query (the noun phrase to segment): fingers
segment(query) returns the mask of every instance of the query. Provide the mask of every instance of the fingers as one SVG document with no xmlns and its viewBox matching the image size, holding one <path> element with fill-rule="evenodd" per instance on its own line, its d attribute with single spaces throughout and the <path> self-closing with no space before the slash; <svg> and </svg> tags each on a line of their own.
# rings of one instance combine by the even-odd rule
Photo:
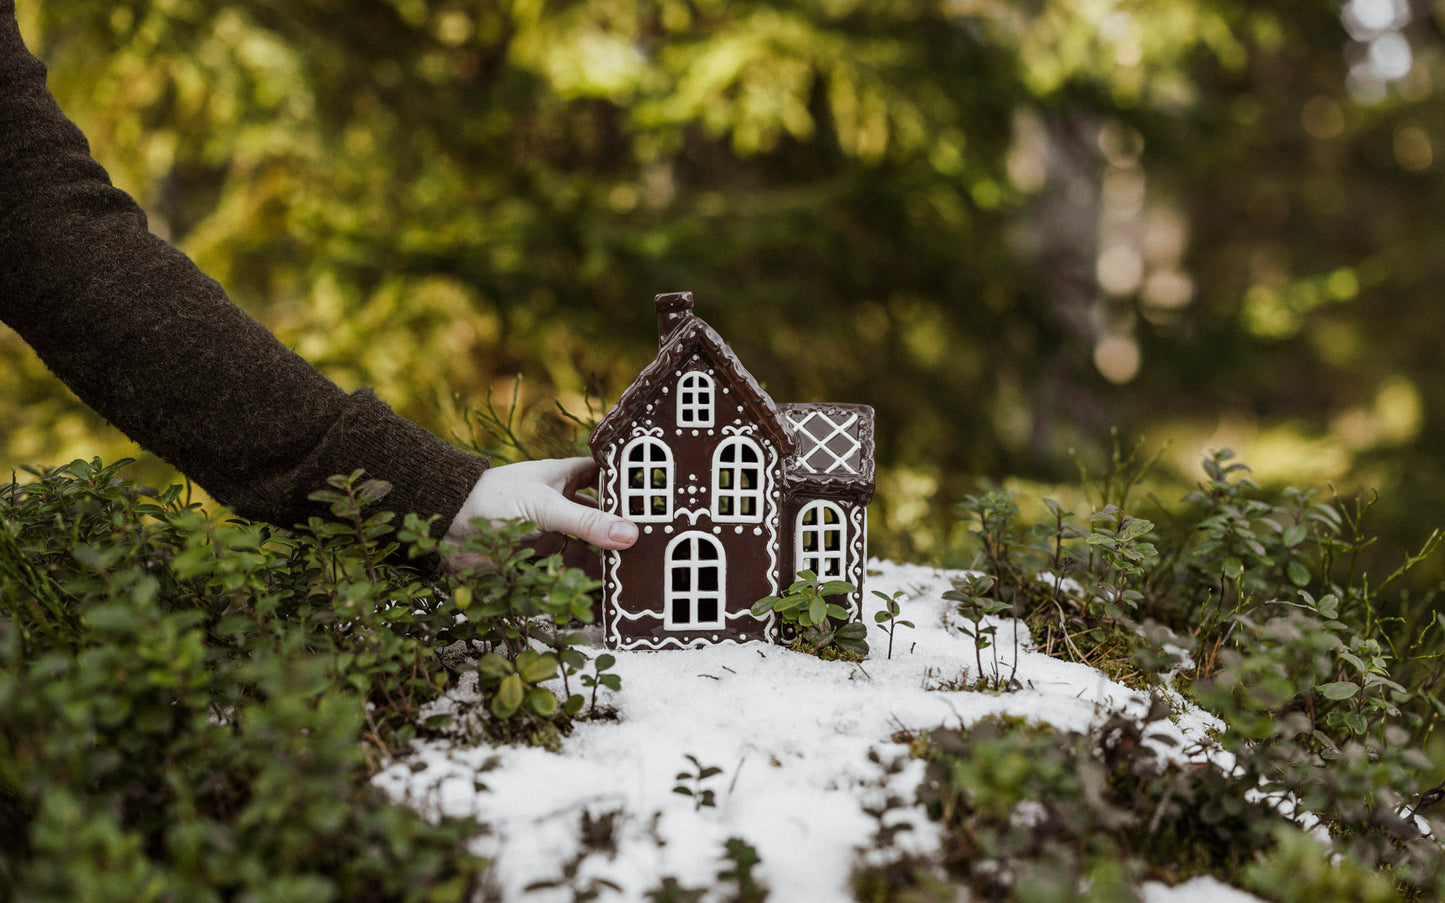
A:
<svg viewBox="0 0 1445 903">
<path fill-rule="evenodd" d="M 602 512 L 592 504 L 575 501 L 578 489 L 591 484 L 596 478 L 598 471 L 597 463 L 587 456 L 525 463 L 534 471 L 536 482 L 519 483 L 517 499 L 525 510 L 523 516 L 535 523 L 542 531 L 569 534 L 604 549 L 624 549 L 635 543 L 638 533 L 636 526 L 622 518 Z"/>
<path fill-rule="evenodd" d="M 577 491 L 595 480 L 598 470 L 596 462 L 586 457 L 521 462 L 494 467 L 483 474 L 449 533 L 459 539 L 469 531 L 472 517 L 481 517 L 493 521 L 517 518 L 532 522 L 543 532 L 569 534 L 605 549 L 625 549 L 634 544 L 638 535 L 637 527 L 623 518 L 600 511 L 591 499 L 577 496 Z"/>
<path fill-rule="evenodd" d="M 546 498 L 539 499 L 531 518 L 541 530 L 569 534 L 604 549 L 625 549 L 634 544 L 638 536 L 638 528 L 627 520 L 569 500 L 559 494 Z"/>
</svg>

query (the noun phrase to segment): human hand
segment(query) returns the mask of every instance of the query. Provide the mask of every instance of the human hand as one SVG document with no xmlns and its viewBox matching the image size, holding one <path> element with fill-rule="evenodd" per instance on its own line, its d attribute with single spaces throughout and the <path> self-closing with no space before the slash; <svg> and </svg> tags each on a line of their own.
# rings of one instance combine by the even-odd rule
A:
<svg viewBox="0 0 1445 903">
<path fill-rule="evenodd" d="M 527 544 L 542 556 L 562 551 L 565 564 L 599 572 L 597 556 L 578 543 L 567 541 L 570 535 L 603 549 L 626 549 L 636 541 L 639 529 L 628 520 L 600 511 L 592 499 L 577 494 L 579 489 L 592 485 L 598 474 L 597 464 L 588 457 L 517 462 L 488 469 L 477 482 L 444 536 L 444 542 L 457 547 L 473 531 L 472 520 L 479 518 L 491 521 L 519 519 L 536 524 L 539 532 Z M 457 572 L 481 559 L 475 554 L 452 553 L 443 557 L 443 565 L 448 571 Z"/>
</svg>

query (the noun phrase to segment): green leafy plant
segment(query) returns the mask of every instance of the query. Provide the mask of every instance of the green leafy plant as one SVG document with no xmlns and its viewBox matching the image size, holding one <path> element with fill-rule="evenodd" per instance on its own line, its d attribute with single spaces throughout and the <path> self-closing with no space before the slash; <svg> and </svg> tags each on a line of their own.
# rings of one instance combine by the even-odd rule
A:
<svg viewBox="0 0 1445 903">
<path fill-rule="evenodd" d="M 695 756 L 688 754 L 684 757 L 692 763 L 693 771 L 684 770 L 677 773 L 675 780 L 680 782 L 673 787 L 673 792 L 693 798 L 696 809 L 716 806 L 716 795 L 713 789 L 703 787 L 704 782 L 722 773 L 722 769 L 715 766 L 703 766 Z"/>
<path fill-rule="evenodd" d="M 1001 679 L 996 647 L 993 653 L 991 674 L 984 673 L 983 650 L 993 648 L 997 633 L 997 624 L 984 624 L 984 618 L 996 617 L 1011 610 L 1011 605 L 990 595 L 997 584 L 995 576 L 977 573 L 968 573 L 955 582 L 955 588 L 942 594 L 944 598 L 958 603 L 955 609 L 967 622 L 959 626 L 960 631 L 973 640 L 976 666 L 974 681 L 979 687 L 1014 686 L 1018 660 L 1016 632 L 1013 670 L 1007 682 Z"/>
<path fill-rule="evenodd" d="M 866 628 L 860 624 L 848 621 L 848 611 L 829 598 L 855 592 L 857 588 L 845 581 L 822 581 L 814 571 L 806 570 L 798 574 L 798 578 L 782 595 L 764 597 L 751 606 L 751 613 L 758 618 L 775 611 L 785 624 L 797 632 L 792 648 L 823 658 L 838 658 L 858 661 L 867 656 Z"/>
<path fill-rule="evenodd" d="M 592 689 L 589 710 L 595 712 L 597 708 L 597 691 L 600 686 L 616 692 L 621 689 L 621 677 L 614 673 L 607 673 L 616 662 L 615 656 L 607 653 L 599 654 L 593 661 L 594 672 L 590 674 L 584 674 L 581 679 L 583 686 Z"/>
<path fill-rule="evenodd" d="M 490 698 L 490 710 L 498 719 L 509 719 L 520 713 L 543 719 L 550 718 L 558 713 L 558 700 L 555 694 L 539 685 L 558 676 L 558 663 L 554 656 L 523 649 L 513 660 L 499 653 L 487 653 L 478 664 L 478 670 Z"/>
<path fill-rule="evenodd" d="M 717 873 L 719 888 L 727 888 L 722 898 L 729 903 L 764 903 L 770 895 L 770 888 L 753 872 L 762 861 L 755 847 L 739 837 L 731 837 L 724 842 L 724 857 L 728 865 Z"/>
<path fill-rule="evenodd" d="M 441 693 L 452 678 L 434 651 L 469 634 L 439 589 L 396 561 L 388 520 L 364 512 L 387 488 L 354 475 L 334 478 L 325 492 L 338 521 L 314 521 L 295 535 L 204 513 L 176 485 L 159 492 L 134 485 L 121 476 L 127 462 L 78 461 L 0 490 L 0 822 L 0 893 L 38 902 L 83 899 L 103 889 L 107 899 L 229 899 L 466 900 L 477 885 L 482 863 L 466 852 L 479 824 L 444 817 L 434 823 L 389 802 L 369 781 L 382 758 L 400 753 L 420 730 L 418 707 Z"/>
<path fill-rule="evenodd" d="M 523 543 L 533 527 L 523 522 L 494 524 L 477 520 L 473 532 L 457 549 L 445 549 L 470 562 L 456 577 L 459 583 L 452 595 L 471 630 L 469 645 L 479 654 L 478 671 L 481 686 L 494 719 L 487 727 L 493 737 L 555 746 L 570 728 L 570 718 L 580 713 L 585 699 L 569 691 L 568 676 L 586 663 L 586 655 L 576 647 L 586 642 L 585 634 L 573 628 L 593 621 L 593 593 L 600 584 L 579 570 L 565 567 L 560 554 L 539 558 Z M 434 554 L 443 550 L 443 544 L 422 533 L 406 532 L 413 554 Z M 561 696 L 542 684 L 554 679 L 563 681 Z"/>
<path fill-rule="evenodd" d="M 1432 818 L 1440 770 L 1425 750 L 1439 750 L 1438 726 L 1445 712 L 1437 687 L 1445 667 L 1445 622 L 1435 610 L 1435 593 L 1386 599 L 1381 590 L 1397 586 L 1442 544 L 1438 530 L 1382 580 L 1369 579 L 1364 551 L 1375 541 L 1365 526 L 1374 498 L 1326 502 L 1313 490 L 1263 490 L 1227 449 L 1205 457 L 1205 480 L 1172 510 L 1150 495 L 1148 519 L 1123 508 L 1138 470 L 1127 466 L 1099 492 L 1097 509 L 1080 518 L 1059 503 L 1044 499 L 1045 519 L 1033 526 L 1019 522 L 1016 505 L 996 492 L 965 507 L 978 569 L 952 591 L 971 636 L 993 639 L 984 618 L 1022 610 L 1040 649 L 1087 663 L 1137 687 L 1169 685 L 1223 720 L 1224 727 L 1191 755 L 1212 750 L 1231 766 L 1183 766 L 1162 756 L 1147 723 L 1168 717 L 1169 707 L 1157 704 L 1143 725 L 1118 716 L 1101 733 L 1071 734 L 1005 721 L 988 730 L 934 731 L 913 747 L 933 764 L 922 795 L 942 821 L 972 810 L 948 835 L 944 862 L 982 898 L 1069 898 L 1085 885 L 1096 899 L 1130 899 L 1144 873 L 1165 869 L 1172 878 L 1207 872 L 1272 899 L 1439 899 L 1444 891 L 1441 844 L 1405 815 Z M 939 861 L 898 856 L 854 876 L 871 900 L 899 899 L 905 886 L 926 895 Z M 1021 829 L 1021 807 L 1045 826 L 1042 836 Z M 1318 820 L 1315 835 L 1306 834 L 1293 819 L 1297 812 Z M 967 803 L 935 792 L 950 784 L 966 788 Z"/>
<path fill-rule="evenodd" d="M 527 893 L 563 889 L 570 890 L 572 903 L 588 903 L 602 898 L 609 893 L 622 893 L 622 887 L 610 880 L 594 875 L 583 877 L 582 866 L 589 858 L 599 855 L 610 858 L 617 853 L 617 825 L 626 815 L 621 809 L 609 810 L 595 816 L 586 808 L 579 815 L 579 843 L 577 852 L 561 863 L 558 877 L 530 882 L 523 888 Z"/>
<path fill-rule="evenodd" d="M 899 626 L 914 628 L 913 622 L 899 618 L 901 611 L 900 600 L 907 595 L 902 591 L 895 591 L 891 596 L 876 590 L 872 594 L 882 600 L 884 607 L 875 614 L 875 626 L 884 631 L 888 637 L 888 643 L 887 658 L 891 660 L 895 630 Z"/>
</svg>

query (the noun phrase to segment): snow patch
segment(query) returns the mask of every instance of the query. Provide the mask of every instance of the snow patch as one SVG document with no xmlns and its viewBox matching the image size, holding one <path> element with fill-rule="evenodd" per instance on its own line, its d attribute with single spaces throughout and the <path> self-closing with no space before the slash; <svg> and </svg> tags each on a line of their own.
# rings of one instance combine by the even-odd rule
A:
<svg viewBox="0 0 1445 903">
<path fill-rule="evenodd" d="M 938 830 L 912 802 L 923 764 L 908 760 L 891 776 L 877 763 L 905 759 L 910 731 L 967 726 L 989 715 L 1015 716 L 1081 732 L 1117 713 L 1143 714 L 1151 700 L 1094 669 L 1034 652 L 1023 625 L 1000 619 L 996 646 L 982 651 L 987 671 L 998 654 L 1000 675 L 1015 673 L 1013 629 L 1019 629 L 1016 678 L 1022 689 L 1002 694 L 936 689 L 939 685 L 966 686 L 977 678 L 973 643 L 951 626 L 954 605 L 941 597 L 963 572 L 873 560 L 867 589 L 903 593 L 900 616 L 917 627 L 896 627 L 892 659 L 886 659 L 887 635 L 873 625 L 881 601 L 867 592 L 863 622 L 870 627 L 871 658 L 860 664 L 825 661 L 762 643 L 671 652 L 614 652 L 622 690 L 600 692 L 598 701 L 617 708 L 619 720 L 579 723 L 558 754 L 532 748 L 463 748 L 419 741 L 413 756 L 382 771 L 375 780 L 391 797 L 425 813 L 477 818 L 491 830 L 476 841 L 476 852 L 494 860 L 494 876 L 505 901 L 569 901 L 571 889 L 527 892 L 527 885 L 560 877 L 561 864 L 578 857 L 583 813 L 595 823 L 610 820 L 616 850 L 595 850 L 579 865 L 575 887 L 597 878 L 620 888 L 600 899 L 637 900 L 667 875 L 690 887 L 715 885 L 726 839 L 739 836 L 757 849 L 762 861 L 755 874 L 771 887 L 773 900 L 849 901 L 848 879 L 856 851 L 869 849 L 879 825 L 862 807 L 879 804 L 890 792 L 909 804 L 889 812 L 888 823 L 914 826 L 896 835 L 899 848 L 924 853 L 938 848 Z M 1182 757 L 1222 724 L 1176 694 L 1164 694 L 1177 717 L 1151 731 L 1164 755 Z M 1172 888 L 1150 883 L 1145 889 L 1147 903 L 1184 903 L 1257 899 L 1205 878 Z M 474 681 L 462 682 L 438 708 L 459 717 L 482 706 Z M 715 807 L 699 806 L 697 797 L 673 792 L 678 785 L 714 791 Z M 698 783 L 677 776 L 696 772 L 688 756 L 722 771 Z"/>
</svg>

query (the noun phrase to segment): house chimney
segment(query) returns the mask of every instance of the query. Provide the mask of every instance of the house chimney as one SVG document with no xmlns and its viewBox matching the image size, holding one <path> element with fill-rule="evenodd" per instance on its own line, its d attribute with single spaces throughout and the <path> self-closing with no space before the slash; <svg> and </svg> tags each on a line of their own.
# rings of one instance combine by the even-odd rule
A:
<svg viewBox="0 0 1445 903">
<path fill-rule="evenodd" d="M 661 293 L 654 297 L 658 320 L 659 343 L 663 342 L 668 335 L 692 315 L 694 302 L 691 292 Z"/>
</svg>

